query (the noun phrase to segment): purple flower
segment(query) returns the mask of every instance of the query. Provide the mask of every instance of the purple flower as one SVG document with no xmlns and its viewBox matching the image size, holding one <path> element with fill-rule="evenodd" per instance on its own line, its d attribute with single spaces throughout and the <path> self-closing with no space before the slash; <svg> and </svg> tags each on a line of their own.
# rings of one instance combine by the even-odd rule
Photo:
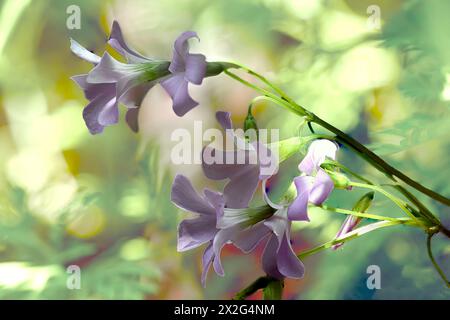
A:
<svg viewBox="0 0 450 320">
<path fill-rule="evenodd" d="M 188 53 L 188 39 L 196 36 L 195 32 L 186 32 L 179 36 L 175 42 L 175 50 L 172 62 L 157 60 L 153 60 L 142 55 L 129 47 L 124 40 L 119 24 L 114 21 L 108 43 L 126 59 L 126 63 L 118 61 L 106 52 L 100 57 L 90 52 L 75 41 L 71 39 L 71 49 L 73 53 L 85 60 L 94 64 L 94 68 L 87 74 L 71 77 L 84 91 L 85 97 L 90 101 L 83 111 L 83 117 L 89 130 L 93 134 L 101 133 L 105 126 L 109 126 L 117 123 L 119 118 L 118 104 L 122 102 L 127 108 L 126 121 L 131 129 L 136 132 L 138 131 L 138 121 L 139 107 L 147 92 L 159 81 L 172 98 L 174 111 L 177 115 L 182 116 L 198 104 L 189 96 L 187 87 L 188 83 L 200 84 L 205 76 L 207 64 L 203 55 Z"/>
<path fill-rule="evenodd" d="M 179 252 L 190 250 L 200 246 L 204 244 L 208 244 L 203 254 L 203 268 L 201 280 L 204 287 L 207 273 L 212 263 L 216 260 L 220 259 L 220 256 L 215 257 L 213 247 L 213 241 L 218 229 L 216 228 L 217 216 L 217 211 L 220 211 L 225 205 L 224 199 L 222 194 L 206 189 L 204 190 L 203 195 L 199 195 L 194 189 L 189 180 L 184 175 L 177 175 L 174 180 L 171 193 L 171 201 L 181 209 L 198 214 L 197 218 L 183 220 L 178 227 L 178 244 L 177 248 Z"/>
<path fill-rule="evenodd" d="M 233 139 L 236 143 L 236 150 L 230 151 L 219 150 L 208 147 L 205 148 L 202 154 L 202 168 L 207 178 L 214 180 L 229 180 L 224 189 L 224 194 L 226 198 L 226 202 L 230 208 L 246 208 L 249 202 L 253 196 L 260 181 L 266 179 L 275 173 L 277 162 L 272 152 L 261 143 L 257 141 L 250 143 L 236 136 L 232 133 L 233 127 L 229 112 L 216 112 L 216 118 L 220 124 L 227 133 L 227 137 Z"/>
<path fill-rule="evenodd" d="M 362 218 L 350 215 L 349 214 L 344 221 L 335 237 L 335 239 L 337 239 L 342 236 L 350 232 L 361 222 Z M 335 250 L 339 248 L 344 244 L 342 243 L 338 243 L 340 244 L 333 245 L 331 249 Z"/>
<path fill-rule="evenodd" d="M 316 205 L 322 204 L 327 198 L 333 189 L 334 185 L 333 181 L 325 171 L 319 166 L 328 158 L 335 160 L 338 147 L 334 142 L 322 139 L 312 142 L 305 157 L 299 165 L 299 170 L 306 174 L 293 179 L 297 190 L 297 196 L 289 208 L 288 213 L 289 220 L 296 220 L 309 221 L 307 210 L 308 203 L 312 203 Z"/>
<path fill-rule="evenodd" d="M 160 82 L 162 86 L 172 98 L 174 111 L 178 116 L 182 116 L 199 104 L 190 97 L 188 90 L 188 83 L 199 85 L 201 84 L 206 74 L 207 64 L 205 56 L 201 54 L 193 54 L 189 53 L 188 39 L 195 37 L 195 38 L 199 39 L 196 33 L 191 31 L 187 31 L 180 35 L 175 41 L 173 55 L 169 68 L 172 76 Z"/>
</svg>

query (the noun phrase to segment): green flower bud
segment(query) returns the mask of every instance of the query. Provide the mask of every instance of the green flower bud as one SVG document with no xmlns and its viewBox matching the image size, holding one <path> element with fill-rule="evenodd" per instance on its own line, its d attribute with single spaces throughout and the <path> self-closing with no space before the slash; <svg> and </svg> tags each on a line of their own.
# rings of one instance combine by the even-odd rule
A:
<svg viewBox="0 0 450 320">
<path fill-rule="evenodd" d="M 347 189 L 351 186 L 351 182 L 349 178 L 345 175 L 339 172 L 331 171 L 326 170 L 327 173 L 333 181 L 335 188 L 340 189 Z"/>
</svg>

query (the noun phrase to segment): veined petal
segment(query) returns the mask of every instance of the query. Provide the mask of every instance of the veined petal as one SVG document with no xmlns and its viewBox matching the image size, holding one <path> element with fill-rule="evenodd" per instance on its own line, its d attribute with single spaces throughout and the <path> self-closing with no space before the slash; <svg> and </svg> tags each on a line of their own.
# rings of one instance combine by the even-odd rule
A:
<svg viewBox="0 0 450 320">
<path fill-rule="evenodd" d="M 185 176 L 181 175 L 177 175 L 174 180 L 172 187 L 171 194 L 171 201 L 176 205 L 182 209 L 193 212 L 205 215 L 210 215 L 215 218 L 216 213 L 214 208 L 203 198 L 195 191 L 191 183 Z"/>
<path fill-rule="evenodd" d="M 215 227 L 216 222 L 215 217 L 207 216 L 203 216 L 205 215 L 192 219 L 188 219 L 184 220 L 179 224 L 178 229 L 178 241 L 177 250 L 180 252 L 189 250 L 197 247 L 213 239 L 217 231 Z"/>
<path fill-rule="evenodd" d="M 313 178 L 309 176 L 302 176 L 294 178 L 294 183 L 296 187 L 297 192 L 297 196 L 288 209 L 288 217 L 290 220 L 309 221 L 309 218 L 307 212 L 307 208 L 309 199 L 309 195 L 312 187 L 312 182 Z"/>
<path fill-rule="evenodd" d="M 113 48 L 126 58 L 128 62 L 133 63 L 142 63 L 147 62 L 152 60 L 138 53 L 130 48 L 126 43 L 123 36 L 119 23 L 116 21 L 114 21 L 112 27 L 110 36 L 108 42 Z"/>
<path fill-rule="evenodd" d="M 185 60 L 186 65 L 185 66 L 185 79 L 191 83 L 195 84 L 200 85 L 205 77 L 207 65 L 205 56 L 201 54 L 189 54 Z"/>
<path fill-rule="evenodd" d="M 181 117 L 189 111 L 198 105 L 198 103 L 190 97 L 188 90 L 188 82 L 184 78 L 182 74 L 178 75 L 172 76 L 164 80 L 160 83 L 161 85 L 171 97 L 173 102 L 173 109 L 176 114 Z"/>
<path fill-rule="evenodd" d="M 85 60 L 91 63 L 96 64 L 100 63 L 101 58 L 97 55 L 91 52 L 82 46 L 76 41 L 74 39 L 70 39 L 70 44 L 71 42 L 70 48 L 73 53 L 84 60 Z"/>
<path fill-rule="evenodd" d="M 100 95 L 115 96 L 116 87 L 114 83 L 102 83 L 94 84 L 88 83 L 87 78 L 87 74 L 82 75 L 77 75 L 70 78 L 84 91 L 85 99 L 91 100 Z"/>
<path fill-rule="evenodd" d="M 334 184 L 332 180 L 324 170 L 320 168 L 317 173 L 315 180 L 310 192 L 309 198 L 309 202 L 314 203 L 312 204 L 318 205 L 322 204 L 328 197 L 334 188 Z"/>
</svg>

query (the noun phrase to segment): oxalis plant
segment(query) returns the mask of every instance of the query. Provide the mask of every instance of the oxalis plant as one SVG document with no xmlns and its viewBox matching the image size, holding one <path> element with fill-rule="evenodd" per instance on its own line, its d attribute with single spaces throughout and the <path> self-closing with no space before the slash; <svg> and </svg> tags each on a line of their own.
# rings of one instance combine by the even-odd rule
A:
<svg viewBox="0 0 450 320">
<path fill-rule="evenodd" d="M 125 41 L 118 23 L 114 23 L 107 43 L 123 57 L 123 63 L 105 52 L 101 57 L 87 50 L 75 41 L 71 39 L 71 49 L 75 55 L 93 64 L 94 68 L 89 73 L 72 77 L 89 101 L 82 114 L 87 127 L 92 134 L 99 134 L 108 126 L 119 122 L 119 104 L 126 106 L 126 122 L 133 131 L 139 131 L 138 118 L 141 102 L 148 91 L 158 82 L 172 99 L 175 114 L 181 117 L 199 104 L 189 95 L 188 84 L 200 85 L 205 78 L 223 73 L 260 94 L 249 103 L 248 114 L 244 124 L 245 136 L 239 135 L 234 131 L 230 113 L 222 111 L 216 114 L 217 121 L 234 143 L 234 150 L 205 147 L 202 153 L 202 168 L 207 179 L 227 181 L 223 191 L 205 190 L 200 195 L 184 175 L 176 175 L 172 186 L 171 201 L 183 210 L 194 213 L 196 218 L 183 220 L 178 226 L 178 251 L 185 251 L 205 245 L 201 282 L 205 287 L 208 271 L 212 267 L 217 274 L 223 276 L 224 272 L 220 255 L 225 244 L 231 243 L 245 253 L 251 253 L 260 242 L 266 243 L 261 263 L 266 275 L 257 279 L 235 295 L 234 299 L 244 299 L 262 288 L 266 299 L 281 299 L 284 278 L 302 278 L 305 270 L 302 260 L 323 250 L 339 248 L 347 242 L 379 229 L 401 225 L 423 229 L 430 261 L 448 288 L 450 283 L 433 256 L 431 242 L 434 235 L 441 233 L 450 238 L 450 231 L 444 227 L 438 217 L 411 193 L 411 188 L 445 205 L 450 206 L 450 199 L 429 189 L 393 167 L 358 141 L 322 119 L 292 99 L 279 87 L 254 70 L 236 63 L 226 62 L 208 62 L 204 55 L 190 52 L 188 41 L 199 36 L 194 32 L 184 32 L 175 40 L 172 61 L 148 58 L 129 47 Z M 297 253 L 291 247 L 291 221 L 309 222 L 308 207 L 321 207 L 329 212 L 347 215 L 335 238 L 314 248 Z M 259 140 L 256 120 L 252 114 L 252 105 L 261 100 L 266 100 L 298 117 L 300 123 L 306 125 L 311 133 L 271 143 Z M 308 149 L 298 168 L 299 172 L 278 204 L 270 199 L 267 181 L 274 175 L 279 164 L 301 151 Z M 387 177 L 390 182 L 381 184 L 366 178 L 338 161 L 337 157 L 340 146 L 345 146 Z M 336 208 L 326 205 L 326 200 L 334 189 L 352 190 L 363 189 L 368 191 L 350 208 Z M 394 218 L 386 215 L 367 213 L 376 195 L 388 198 L 405 216 Z M 249 205 L 259 185 L 262 189 L 264 205 L 257 207 Z M 329 134 L 316 134 L 312 124 L 322 127 Z M 240 76 L 238 70 L 243 71 L 255 79 L 253 83 Z M 366 221 L 366 225 L 360 226 L 361 221 Z"/>
</svg>

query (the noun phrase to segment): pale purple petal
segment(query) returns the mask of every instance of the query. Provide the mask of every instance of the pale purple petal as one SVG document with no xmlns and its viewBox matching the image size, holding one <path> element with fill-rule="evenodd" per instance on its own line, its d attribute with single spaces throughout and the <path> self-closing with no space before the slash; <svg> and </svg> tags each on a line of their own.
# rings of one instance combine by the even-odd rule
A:
<svg viewBox="0 0 450 320">
<path fill-rule="evenodd" d="M 143 63 L 147 62 L 151 60 L 144 56 L 131 49 L 126 43 L 123 36 L 120 26 L 117 21 L 114 21 L 112 26 L 111 33 L 109 38 L 108 43 L 131 63 Z"/>
<path fill-rule="evenodd" d="M 201 282 L 203 287 L 206 287 L 206 280 L 208 272 L 212 263 L 213 263 L 214 255 L 213 245 L 212 240 L 209 245 L 205 248 L 202 259 L 202 269 Z"/>
<path fill-rule="evenodd" d="M 309 199 L 310 202 L 316 205 L 320 205 L 327 199 L 329 195 L 332 191 L 334 187 L 334 184 L 332 180 L 328 175 L 323 169 L 319 169 L 315 178 L 314 183 L 310 192 Z"/>
<path fill-rule="evenodd" d="M 154 86 L 154 82 L 148 82 L 143 84 L 142 84 L 129 88 L 126 92 L 122 94 L 119 101 L 129 108 L 132 108 L 139 107 L 144 99 L 149 90 Z"/>
<path fill-rule="evenodd" d="M 213 266 L 216 273 L 221 276 L 224 276 L 224 270 L 222 265 L 220 256 L 222 248 L 229 242 L 230 242 L 233 236 L 240 228 L 239 226 L 235 226 L 230 228 L 224 229 L 220 229 L 215 236 L 213 242 L 213 248 L 215 257 L 213 262 Z"/>
<path fill-rule="evenodd" d="M 238 233 L 233 237 L 232 241 L 235 246 L 245 253 L 248 253 L 254 250 L 257 245 L 272 232 L 263 222 L 260 222 L 243 230 Z"/>
<path fill-rule="evenodd" d="M 181 175 L 177 175 L 174 180 L 172 187 L 171 194 L 171 201 L 176 205 L 182 209 L 193 212 L 205 215 L 210 215 L 215 217 L 216 212 L 214 208 L 203 198 L 195 191 L 191 183 L 185 176 Z"/>
<path fill-rule="evenodd" d="M 185 79 L 191 83 L 198 85 L 200 85 L 205 77 L 207 65 L 205 56 L 201 54 L 189 54 L 185 60 L 186 66 L 185 75 Z"/>
<path fill-rule="evenodd" d="M 247 208 L 257 188 L 259 181 L 259 169 L 257 165 L 247 165 L 237 174 L 230 178 L 230 180 L 227 184 L 224 189 L 224 196 L 226 201 L 227 207 L 232 208 Z"/>
<path fill-rule="evenodd" d="M 136 71 L 134 66 L 120 62 L 115 59 L 106 52 L 105 52 L 102 57 L 100 61 L 89 73 L 87 78 L 87 82 L 92 83 L 114 83 L 121 79 L 122 77 L 130 75 L 130 73 L 135 73 L 137 78 L 140 73 Z"/>
<path fill-rule="evenodd" d="M 85 121 L 86 125 L 89 130 L 91 134 L 97 134 L 102 132 L 105 125 L 109 125 L 115 123 L 114 121 L 109 123 L 99 124 L 99 116 L 102 111 L 105 107 L 110 108 L 116 104 L 115 97 L 108 96 L 103 94 L 104 95 L 99 95 L 91 101 L 83 110 L 83 117 Z M 116 120 L 115 118 L 110 120 Z"/>
<path fill-rule="evenodd" d="M 128 125 L 132 131 L 137 132 L 139 131 L 138 114 L 139 116 L 139 108 L 131 108 L 127 110 L 126 114 L 125 119 Z"/>
<path fill-rule="evenodd" d="M 280 280 L 285 277 L 279 272 L 277 264 L 277 256 L 279 245 L 278 239 L 275 235 L 271 235 L 269 239 L 264 250 L 262 258 L 262 263 L 263 269 L 265 273 L 272 277 Z"/>
<path fill-rule="evenodd" d="M 84 92 L 86 99 L 91 100 L 100 95 L 115 96 L 116 88 L 115 83 L 106 83 L 92 84 L 87 82 L 87 74 L 83 75 L 79 75 L 71 77 L 71 78 Z"/>
<path fill-rule="evenodd" d="M 320 139 L 312 142 L 305 157 L 299 165 L 299 170 L 306 173 L 306 174 L 311 175 L 318 170 L 326 158 L 329 158 L 335 160 L 338 147 L 334 142 L 324 139 Z"/>
<path fill-rule="evenodd" d="M 174 50 L 173 54 L 172 61 L 169 67 L 169 71 L 172 73 L 178 73 L 186 71 L 186 60 L 185 60 L 189 53 L 189 49 L 188 40 L 191 38 L 195 37 L 198 39 L 196 32 L 188 31 L 181 34 L 176 40 L 174 46 Z"/>
<path fill-rule="evenodd" d="M 188 82 L 185 80 L 183 75 L 175 75 L 177 76 L 172 76 L 164 80 L 159 84 L 165 89 L 172 99 L 173 103 L 173 109 L 176 114 L 181 117 L 189 111 L 198 105 L 198 103 L 190 97 L 188 90 Z"/>
<path fill-rule="evenodd" d="M 98 123 L 103 126 L 107 126 L 118 123 L 119 118 L 119 111 L 116 98 L 114 97 L 104 105 L 98 115 Z"/>
<path fill-rule="evenodd" d="M 184 220 L 179 224 L 178 229 L 178 241 L 177 250 L 180 252 L 189 250 L 197 247 L 209 241 L 213 238 L 217 231 L 215 227 L 216 223 L 215 217 L 203 215 L 197 218 Z"/>
<path fill-rule="evenodd" d="M 237 155 L 237 151 L 225 151 L 214 148 L 208 146 L 203 149 L 202 155 L 202 168 L 204 173 L 207 178 L 214 180 L 220 180 L 224 179 L 229 178 L 238 174 L 245 169 L 246 165 L 244 164 L 236 164 Z M 230 164 L 227 164 L 227 159 L 232 160 Z"/>
<path fill-rule="evenodd" d="M 310 221 L 307 213 L 307 209 L 309 198 L 310 191 L 312 186 L 312 177 L 308 176 L 302 176 L 294 178 L 294 183 L 296 187 L 297 192 L 297 196 L 288 209 L 288 218 L 291 220 L 306 221 Z"/>
<path fill-rule="evenodd" d="M 304 266 L 302 262 L 298 258 L 292 248 L 290 243 L 289 236 L 289 232 L 286 232 L 283 238 L 280 246 L 277 253 L 277 266 L 279 273 L 286 277 L 293 278 L 299 278 L 303 277 L 304 273 Z"/>
<path fill-rule="evenodd" d="M 232 120 L 231 119 L 231 115 L 229 112 L 219 111 L 220 112 L 216 112 L 216 118 L 217 120 L 224 130 L 233 128 Z"/>
<path fill-rule="evenodd" d="M 336 238 L 338 238 L 346 234 L 351 231 L 358 225 L 362 218 L 350 215 L 346 217 L 346 218 L 335 237 Z M 343 245 L 343 243 L 340 243 L 333 246 L 332 247 L 333 251 L 337 249 Z"/>
<path fill-rule="evenodd" d="M 71 42 L 70 48 L 73 53 L 84 60 L 85 60 L 91 63 L 96 64 L 100 63 L 101 58 L 97 55 L 89 51 L 74 40 L 70 38 L 70 44 Z"/>
<path fill-rule="evenodd" d="M 287 210 L 288 209 L 285 208 L 278 210 L 274 215 L 264 221 L 264 224 L 270 229 L 271 229 L 274 234 L 278 240 L 278 244 L 280 245 L 283 237 L 286 232 L 287 228 L 289 227 L 289 223 L 287 217 Z"/>
</svg>

